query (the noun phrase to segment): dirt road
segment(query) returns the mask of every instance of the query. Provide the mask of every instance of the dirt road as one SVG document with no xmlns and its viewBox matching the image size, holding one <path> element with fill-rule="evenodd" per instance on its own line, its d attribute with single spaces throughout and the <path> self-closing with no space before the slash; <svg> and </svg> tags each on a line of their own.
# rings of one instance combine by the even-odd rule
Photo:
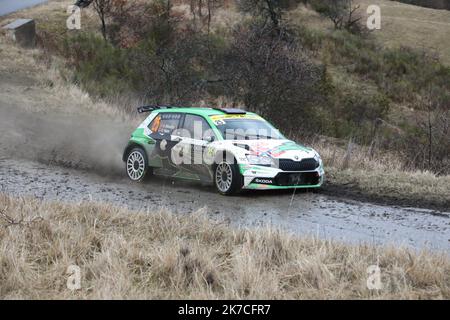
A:
<svg viewBox="0 0 450 320">
<path fill-rule="evenodd" d="M 388 207 L 353 201 L 348 201 L 313 193 L 297 192 L 294 196 L 293 192 L 250 192 L 234 197 L 220 196 L 208 186 L 156 178 L 144 184 L 135 184 L 123 177 L 114 175 L 102 176 L 85 171 L 55 166 L 24 160 L 0 158 L 0 190 L 9 194 L 34 196 L 42 199 L 75 202 L 84 200 L 89 201 L 106 202 L 135 209 L 148 210 L 149 214 L 163 207 L 179 214 L 186 214 L 201 209 L 205 210 L 212 218 L 223 219 L 233 225 L 247 227 L 269 225 L 280 227 L 298 234 L 318 236 L 322 238 L 356 242 L 363 242 L 381 244 L 405 245 L 417 248 L 429 248 L 435 250 L 450 252 L 450 213 L 445 213 L 421 209 Z"/>
</svg>

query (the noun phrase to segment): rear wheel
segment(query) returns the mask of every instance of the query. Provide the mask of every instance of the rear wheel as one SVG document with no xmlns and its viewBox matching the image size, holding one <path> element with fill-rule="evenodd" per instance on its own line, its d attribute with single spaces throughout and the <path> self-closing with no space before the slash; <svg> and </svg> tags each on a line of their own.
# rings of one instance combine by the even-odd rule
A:
<svg viewBox="0 0 450 320">
<path fill-rule="evenodd" d="M 236 193 L 241 190 L 243 185 L 242 176 L 239 171 L 238 164 L 231 164 L 225 161 L 223 161 L 215 166 L 214 175 L 214 183 L 216 188 L 218 192 L 224 195 L 231 195 Z"/>
<path fill-rule="evenodd" d="M 128 155 L 126 161 L 126 171 L 127 175 L 131 180 L 139 182 L 144 180 L 147 176 L 149 170 L 147 157 L 145 152 L 142 148 L 136 147 L 131 150 Z"/>
</svg>

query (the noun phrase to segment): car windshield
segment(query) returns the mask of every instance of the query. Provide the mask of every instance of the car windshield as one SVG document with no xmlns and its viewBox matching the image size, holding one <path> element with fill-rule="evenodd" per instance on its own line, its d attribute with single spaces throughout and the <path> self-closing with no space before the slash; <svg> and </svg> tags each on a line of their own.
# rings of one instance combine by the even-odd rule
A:
<svg viewBox="0 0 450 320">
<path fill-rule="evenodd" d="M 285 139 L 285 137 L 276 129 L 266 121 L 260 117 L 256 116 L 247 116 L 235 117 L 217 116 L 212 118 L 213 121 L 225 140 L 246 140 L 269 139 Z"/>
</svg>

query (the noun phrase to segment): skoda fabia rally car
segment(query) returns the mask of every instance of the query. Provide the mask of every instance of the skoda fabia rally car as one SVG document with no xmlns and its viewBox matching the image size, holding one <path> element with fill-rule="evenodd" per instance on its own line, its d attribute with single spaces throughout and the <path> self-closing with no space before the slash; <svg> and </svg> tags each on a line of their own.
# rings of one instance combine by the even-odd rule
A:
<svg viewBox="0 0 450 320">
<path fill-rule="evenodd" d="M 145 106 L 138 108 L 139 113 L 150 112 L 148 116 L 132 134 L 123 154 L 127 176 L 134 181 L 141 181 L 152 174 L 200 181 L 213 184 L 219 193 L 226 195 L 234 194 L 243 189 L 319 188 L 324 180 L 324 170 L 322 160 L 316 151 L 287 139 L 274 127 L 257 114 L 237 109 L 186 108 L 163 106 Z"/>
</svg>

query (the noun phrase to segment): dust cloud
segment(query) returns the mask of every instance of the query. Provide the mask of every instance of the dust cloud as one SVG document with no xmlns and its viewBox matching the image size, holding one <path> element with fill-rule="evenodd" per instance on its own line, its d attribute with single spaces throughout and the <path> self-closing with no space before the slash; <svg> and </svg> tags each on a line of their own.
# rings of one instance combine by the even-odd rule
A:
<svg viewBox="0 0 450 320">
<path fill-rule="evenodd" d="M 44 113 L 35 113 L 25 112 L 17 108 L 2 107 L 0 109 L 0 158 L 22 158 L 49 164 L 55 164 L 78 169 L 91 170 L 104 175 L 120 175 L 123 169 L 122 153 L 135 124 L 128 124 L 97 115 L 81 115 L 50 112 Z"/>
</svg>

